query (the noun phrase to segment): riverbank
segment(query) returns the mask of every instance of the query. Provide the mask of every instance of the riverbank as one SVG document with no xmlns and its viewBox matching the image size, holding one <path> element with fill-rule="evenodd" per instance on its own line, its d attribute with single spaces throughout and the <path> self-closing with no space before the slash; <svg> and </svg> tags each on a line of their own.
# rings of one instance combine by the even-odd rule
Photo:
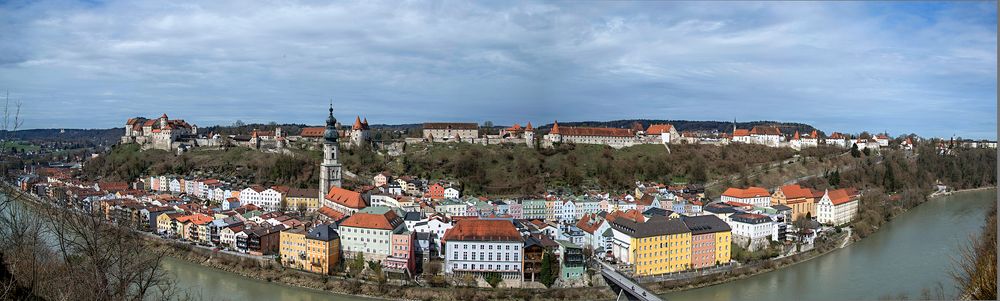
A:
<svg viewBox="0 0 1000 301">
<path fill-rule="evenodd" d="M 691 278 L 648 283 L 644 284 L 647 288 L 658 294 L 696 289 L 735 281 L 767 273 L 818 258 L 835 250 L 847 247 L 863 239 L 855 236 L 849 232 L 837 237 L 836 241 L 847 240 L 838 247 L 825 248 L 821 250 L 815 249 L 809 253 L 799 254 L 784 258 L 773 260 L 752 266 L 741 267 L 730 271 Z M 914 207 L 904 209 L 893 217 L 903 214 L 934 198 L 953 195 L 959 193 L 980 191 L 996 189 L 995 185 L 944 192 L 935 192 L 927 195 L 927 200 Z"/>
<path fill-rule="evenodd" d="M 574 288 L 532 289 L 522 288 L 429 287 L 382 284 L 356 279 L 346 279 L 341 277 L 320 275 L 283 267 L 273 260 L 258 258 L 253 258 L 218 252 L 174 241 L 168 241 L 141 232 L 140 236 L 150 252 L 161 252 L 171 258 L 193 263 L 205 268 L 215 269 L 238 276 L 296 288 L 312 290 L 350 297 L 390 300 L 497 300 L 554 300 L 613 299 L 615 295 L 605 286 Z M 52 206 L 54 205 L 30 194 L 21 192 L 8 183 L 2 183 L 2 190 L 6 195 L 31 206 Z"/>
</svg>

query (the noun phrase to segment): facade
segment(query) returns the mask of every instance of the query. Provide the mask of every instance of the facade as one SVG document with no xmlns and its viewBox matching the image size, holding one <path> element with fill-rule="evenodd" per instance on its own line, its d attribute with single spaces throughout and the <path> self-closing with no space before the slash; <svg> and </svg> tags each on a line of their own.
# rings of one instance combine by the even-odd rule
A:
<svg viewBox="0 0 1000 301">
<path fill-rule="evenodd" d="M 765 145 L 772 147 L 776 147 L 780 145 L 780 143 L 784 141 L 784 137 L 778 128 L 773 126 L 754 126 L 749 133 L 751 138 L 752 143 Z"/>
<path fill-rule="evenodd" d="M 321 224 L 309 231 L 305 240 L 307 248 L 306 256 L 305 260 L 307 261 L 306 270 L 310 272 L 328 275 L 333 274 L 335 269 L 340 262 L 340 238 L 335 229 L 335 226 L 331 224 Z"/>
<path fill-rule="evenodd" d="M 765 215 L 749 213 L 735 213 L 729 217 L 729 224 L 732 230 L 733 239 L 735 243 L 751 251 L 755 251 L 768 243 L 776 234 L 776 223 L 769 217 Z"/>
<path fill-rule="evenodd" d="M 682 217 L 682 220 L 692 232 L 691 237 L 691 263 L 693 269 L 705 268 L 728 263 L 731 258 L 731 227 L 721 219 L 713 215 L 704 215 L 700 216 L 688 216 Z"/>
<path fill-rule="evenodd" d="M 636 130 L 631 129 L 609 128 L 583 127 L 570 127 L 560 128 L 556 120 L 548 134 L 544 136 L 545 144 L 550 145 L 557 143 L 596 144 L 607 145 L 616 148 L 621 148 L 635 145 L 639 141 Z"/>
<path fill-rule="evenodd" d="M 582 279 L 586 268 L 583 250 L 580 246 L 565 240 L 555 240 L 559 245 L 559 261 L 560 265 L 559 270 L 559 278 L 571 281 Z"/>
<path fill-rule="evenodd" d="M 321 205 L 318 198 L 318 189 L 310 189 L 290 188 L 286 197 L 285 196 L 286 205 L 289 210 L 296 210 L 303 209 L 304 211 L 313 212 L 319 209 Z"/>
<path fill-rule="evenodd" d="M 676 129 L 670 124 L 652 124 L 645 130 L 644 134 L 648 142 L 649 141 L 665 144 L 676 143 L 679 141 L 680 135 Z"/>
<path fill-rule="evenodd" d="M 405 222 L 392 210 L 385 210 L 383 214 L 357 212 L 342 221 L 339 226 L 339 231 L 344 258 L 350 259 L 361 253 L 367 261 L 382 261 L 391 254 L 391 245 L 393 234 L 400 234 L 406 231 Z"/>
<path fill-rule="evenodd" d="M 729 188 L 722 194 L 721 199 L 722 202 L 735 202 L 747 204 L 760 207 L 766 207 L 771 205 L 771 196 L 767 189 L 759 187 L 750 187 L 745 189 L 737 188 Z"/>
<path fill-rule="evenodd" d="M 281 210 L 282 202 L 284 195 L 280 191 L 273 188 L 265 188 L 258 185 L 254 185 L 240 191 L 239 198 L 239 202 L 244 205 L 251 204 L 256 206 L 266 211 L 276 211 Z"/>
<path fill-rule="evenodd" d="M 193 145 L 193 140 L 191 136 L 197 135 L 197 127 L 189 124 L 183 120 L 171 120 L 164 114 L 157 119 L 149 119 L 138 117 L 128 119 L 125 125 L 125 132 L 121 139 L 121 143 L 136 143 L 141 145 L 145 148 L 161 149 L 170 151 L 182 145 Z"/>
<path fill-rule="evenodd" d="M 523 248 L 524 244 L 523 239 L 511 221 L 502 220 L 464 219 L 457 222 L 456 226 L 445 234 L 445 271 L 449 274 L 463 274 L 468 273 L 482 278 L 486 273 L 498 273 L 506 280 L 520 281 L 523 277 L 522 270 Z"/>
<path fill-rule="evenodd" d="M 859 204 L 859 198 L 851 192 L 846 189 L 838 189 L 834 190 L 827 190 L 817 204 L 817 221 L 823 224 L 828 224 L 836 226 L 842 225 L 850 222 L 856 217 Z"/>
<path fill-rule="evenodd" d="M 816 209 L 816 200 L 818 192 L 808 188 L 804 188 L 797 184 L 781 186 L 771 195 L 772 205 L 784 205 L 792 208 L 791 219 L 796 220 L 800 218 L 811 217 L 816 217 L 815 207 Z"/>
<path fill-rule="evenodd" d="M 479 137 L 478 124 L 474 123 L 424 123 L 422 133 L 424 139 L 433 142 L 475 142 Z"/>
<path fill-rule="evenodd" d="M 382 263 L 387 271 L 404 273 L 411 276 L 414 275 L 416 265 L 415 256 L 415 232 L 406 230 L 391 235 L 390 250 L 390 254 Z"/>
<path fill-rule="evenodd" d="M 691 231 L 684 222 L 679 219 L 662 216 L 655 216 L 642 222 L 626 218 L 616 218 L 610 221 L 616 240 L 629 239 L 628 247 L 618 251 L 617 257 L 624 262 L 631 264 L 633 268 L 633 273 L 637 276 L 648 276 L 683 271 L 691 268 Z M 623 256 L 622 252 L 628 253 Z"/>
<path fill-rule="evenodd" d="M 360 116 L 356 116 L 356 119 L 351 129 L 347 134 L 349 138 L 349 142 L 352 147 L 359 147 L 364 144 L 371 143 L 370 130 L 367 119 L 366 117 L 362 122 Z"/>
</svg>

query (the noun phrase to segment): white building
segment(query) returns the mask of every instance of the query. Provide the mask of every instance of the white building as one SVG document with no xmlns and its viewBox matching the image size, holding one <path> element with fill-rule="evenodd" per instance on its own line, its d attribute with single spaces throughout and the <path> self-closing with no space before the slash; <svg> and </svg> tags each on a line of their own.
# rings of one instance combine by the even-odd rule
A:
<svg viewBox="0 0 1000 301">
<path fill-rule="evenodd" d="M 638 133 L 632 129 L 610 128 L 584 127 L 570 127 L 560 128 L 555 121 L 552 128 L 544 138 L 546 145 L 551 145 L 555 143 L 597 144 L 610 146 L 614 148 L 620 148 L 632 146 L 639 142 Z"/>
<path fill-rule="evenodd" d="M 444 195 L 443 193 L 444 198 L 449 199 L 456 199 L 460 198 L 461 195 L 459 190 L 453 187 L 449 187 L 444 190 Z"/>
<path fill-rule="evenodd" d="M 646 140 L 664 144 L 676 143 L 680 137 L 680 136 L 675 127 L 670 124 L 652 124 L 645 130 L 644 135 L 646 135 Z"/>
<path fill-rule="evenodd" d="M 824 224 L 841 225 L 848 223 L 855 218 L 858 210 L 859 201 L 858 197 L 846 189 L 838 189 L 836 190 L 829 190 L 825 191 L 824 195 L 816 205 L 817 213 L 817 221 Z"/>
<path fill-rule="evenodd" d="M 416 233 L 426 233 L 430 234 L 432 242 L 436 246 L 435 250 L 441 251 L 441 238 L 443 238 L 446 232 L 454 227 L 454 226 L 451 220 L 439 215 L 435 215 L 427 218 L 414 224 L 409 230 Z M 443 256 L 439 252 L 438 256 Z"/>
<path fill-rule="evenodd" d="M 499 273 L 503 279 L 519 282 L 522 278 L 523 239 L 512 223 L 506 220 L 493 220 L 468 219 L 460 221 L 450 230 L 445 235 L 446 252 L 445 261 L 445 272 L 449 274 L 471 274 L 481 277 L 487 273 Z"/>
<path fill-rule="evenodd" d="M 776 222 L 769 217 L 764 215 L 749 213 L 735 213 L 730 216 L 727 222 L 732 229 L 733 241 L 745 248 L 747 245 L 749 250 L 756 250 L 767 244 L 769 240 L 777 240 Z"/>
<path fill-rule="evenodd" d="M 754 126 L 749 133 L 751 138 L 752 143 L 766 145 L 766 146 L 775 147 L 779 146 L 784 139 L 780 131 L 777 127 L 771 126 Z"/>
<path fill-rule="evenodd" d="M 748 204 L 759 207 L 766 207 L 771 205 L 771 196 L 767 190 L 767 189 L 759 187 L 750 187 L 745 189 L 737 188 L 729 188 L 722 194 L 721 199 L 722 202 L 736 202 Z"/>
<path fill-rule="evenodd" d="M 359 212 L 353 214 L 341 222 L 338 229 L 340 234 L 342 255 L 345 260 L 353 259 L 360 252 L 367 261 L 381 261 L 391 254 L 391 234 L 399 234 L 406 231 L 405 222 L 392 210 L 386 210 L 381 214 Z"/>
<path fill-rule="evenodd" d="M 280 209 L 284 195 L 279 191 L 272 188 L 265 188 L 259 185 L 255 185 L 241 190 L 239 197 L 240 204 L 244 205 L 249 204 L 255 205 L 265 211 L 278 211 Z"/>
</svg>

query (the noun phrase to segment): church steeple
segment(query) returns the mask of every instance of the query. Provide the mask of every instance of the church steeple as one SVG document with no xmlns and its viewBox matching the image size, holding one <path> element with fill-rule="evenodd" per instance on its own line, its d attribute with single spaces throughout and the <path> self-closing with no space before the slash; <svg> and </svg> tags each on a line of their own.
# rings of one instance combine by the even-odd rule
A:
<svg viewBox="0 0 1000 301">
<path fill-rule="evenodd" d="M 321 164 L 319 198 L 324 205 L 328 203 L 325 197 L 332 187 L 342 187 L 342 171 L 339 162 L 339 144 L 338 140 L 340 135 L 337 126 L 337 121 L 333 114 L 332 101 L 331 103 L 324 133 L 323 154 L 323 160 Z"/>
</svg>

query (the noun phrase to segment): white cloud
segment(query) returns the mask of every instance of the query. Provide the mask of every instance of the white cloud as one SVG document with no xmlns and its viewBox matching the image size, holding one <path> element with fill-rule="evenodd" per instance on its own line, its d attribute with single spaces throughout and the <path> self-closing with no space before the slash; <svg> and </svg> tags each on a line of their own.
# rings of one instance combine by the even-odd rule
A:
<svg viewBox="0 0 1000 301">
<path fill-rule="evenodd" d="M 315 111 L 333 97 L 343 115 L 366 114 L 373 123 L 409 123 L 434 119 L 546 124 L 552 120 L 595 120 L 628 118 L 809 120 L 824 130 L 851 131 L 888 129 L 891 133 L 914 132 L 926 135 L 950 135 L 954 132 L 992 133 L 996 127 L 996 11 L 978 3 L 955 3 L 927 8 L 912 3 L 678 3 L 524 4 L 449 2 L 354 2 L 333 4 L 225 1 L 198 3 L 113 1 L 97 4 L 50 2 L 0 5 L 0 38 L 0 86 L 26 101 L 30 127 L 111 127 L 131 116 L 169 113 L 202 124 L 229 124 L 233 120 L 320 123 Z M 92 118 L 76 118 L 81 111 Z"/>
</svg>

